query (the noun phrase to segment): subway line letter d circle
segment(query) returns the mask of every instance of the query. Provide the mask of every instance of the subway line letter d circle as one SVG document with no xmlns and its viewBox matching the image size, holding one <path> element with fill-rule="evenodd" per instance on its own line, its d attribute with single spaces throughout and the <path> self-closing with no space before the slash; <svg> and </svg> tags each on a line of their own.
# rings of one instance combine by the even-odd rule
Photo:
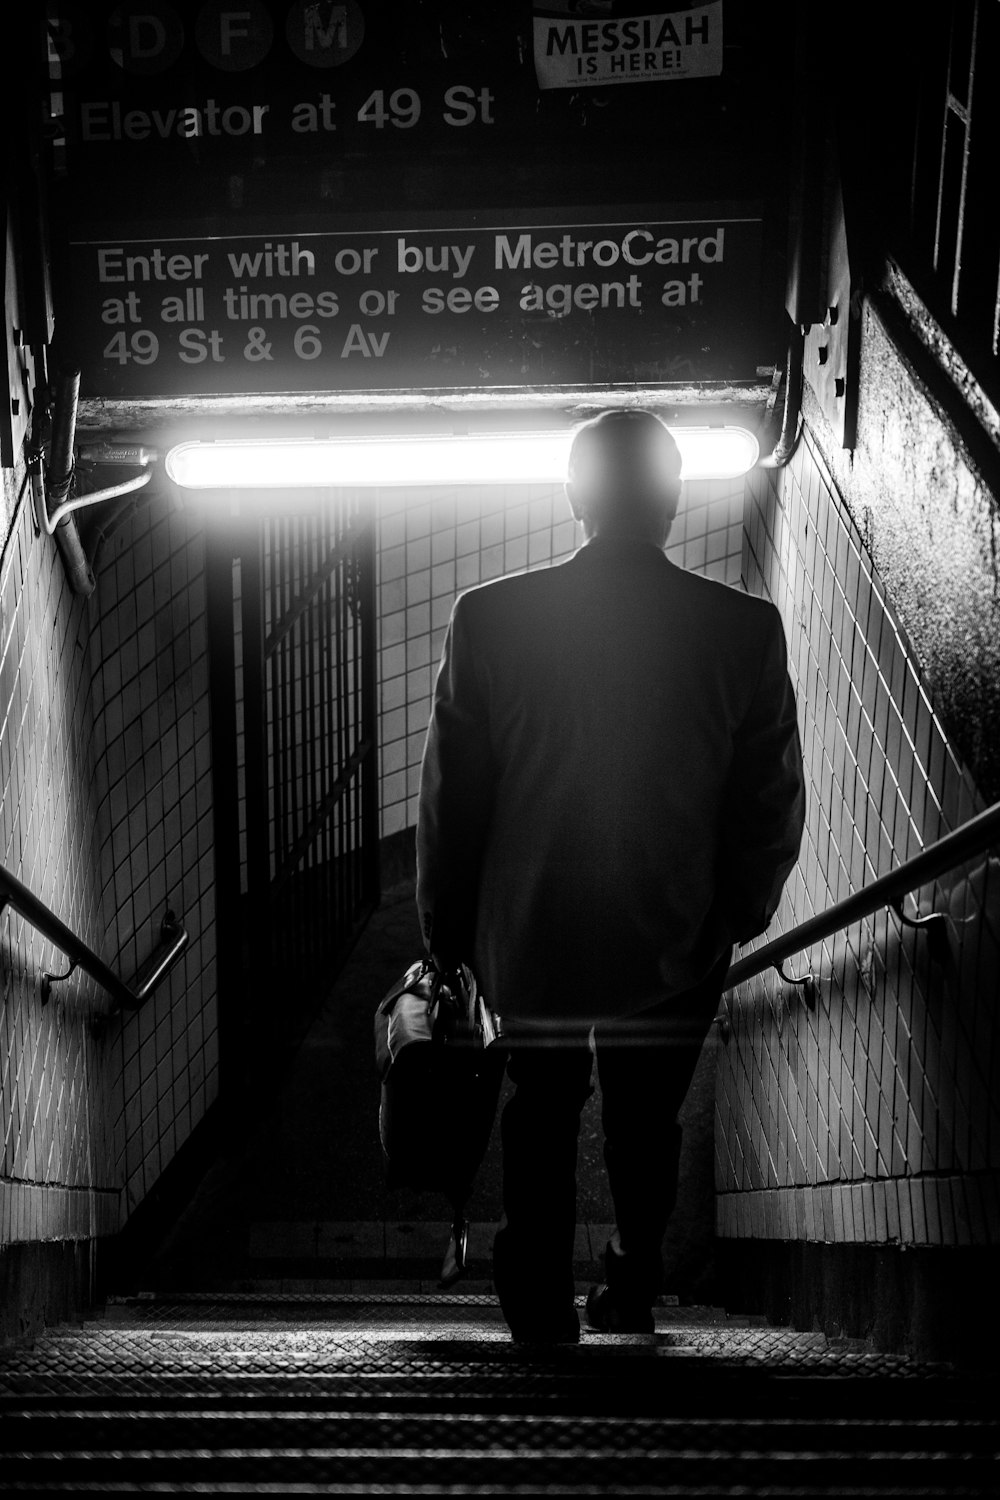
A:
<svg viewBox="0 0 1000 1500">
<path fill-rule="evenodd" d="M 300 61 L 312 67 L 326 69 L 344 64 L 357 53 L 364 39 L 364 17 L 360 6 L 353 0 L 295 0 L 287 14 L 286 35 L 290 49 Z"/>
<path fill-rule="evenodd" d="M 171 6 L 158 0 L 148 4 L 127 3 L 117 7 L 108 18 L 107 33 L 110 57 L 126 73 L 149 76 L 163 72 L 172 65 L 181 54 L 184 41 L 184 29 L 180 18 Z"/>
</svg>

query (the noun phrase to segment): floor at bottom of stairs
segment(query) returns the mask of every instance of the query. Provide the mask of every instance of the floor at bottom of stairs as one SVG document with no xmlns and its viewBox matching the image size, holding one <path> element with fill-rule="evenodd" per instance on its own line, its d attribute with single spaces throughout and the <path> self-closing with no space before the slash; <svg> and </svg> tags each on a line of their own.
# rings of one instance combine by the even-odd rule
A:
<svg viewBox="0 0 1000 1500">
<path fill-rule="evenodd" d="M 997 1491 L 998 1424 L 993 1380 L 878 1354 L 859 1344 L 732 1320 L 712 1309 L 660 1307 L 653 1336 L 582 1334 L 579 1345 L 513 1345 L 494 1297 L 486 1293 L 248 1294 L 148 1295 L 110 1303 L 105 1318 L 48 1332 L 32 1346 L 0 1354 L 0 1490 L 4 1493 L 396 1494 L 873 1495 L 994 1495 Z"/>
</svg>

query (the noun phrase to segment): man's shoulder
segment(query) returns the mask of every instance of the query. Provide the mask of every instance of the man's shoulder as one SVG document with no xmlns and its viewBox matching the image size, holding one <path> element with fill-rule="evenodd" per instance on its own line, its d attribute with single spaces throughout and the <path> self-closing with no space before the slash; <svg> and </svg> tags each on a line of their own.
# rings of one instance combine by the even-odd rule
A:
<svg viewBox="0 0 1000 1500">
<path fill-rule="evenodd" d="M 526 607 L 533 601 L 545 599 L 560 587 L 565 578 L 565 563 L 558 563 L 523 573 L 505 576 L 469 587 L 457 597 L 455 608 L 469 618 L 498 612 L 515 611 Z"/>
<path fill-rule="evenodd" d="M 749 594 L 741 588 L 692 572 L 675 568 L 675 588 L 685 596 L 685 603 L 693 610 L 735 627 L 764 631 L 780 620 L 780 613 L 771 601 Z"/>
<path fill-rule="evenodd" d="M 661 592 L 702 625 L 707 635 L 759 643 L 780 628 L 780 613 L 772 602 L 746 593 L 742 589 L 681 568 L 664 560 L 662 570 L 644 571 L 642 588 L 653 587 L 651 599 Z M 477 622 L 528 620 L 557 606 L 559 600 L 589 591 L 593 583 L 585 570 L 572 567 L 573 557 L 524 573 L 497 578 L 468 588 L 456 600 L 455 610 L 474 629 Z"/>
</svg>

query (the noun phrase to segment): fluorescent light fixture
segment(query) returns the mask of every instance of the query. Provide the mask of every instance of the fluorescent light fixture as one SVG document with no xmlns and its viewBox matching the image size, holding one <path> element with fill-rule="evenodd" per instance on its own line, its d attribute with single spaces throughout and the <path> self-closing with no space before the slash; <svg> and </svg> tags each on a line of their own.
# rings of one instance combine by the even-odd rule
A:
<svg viewBox="0 0 1000 1500">
<path fill-rule="evenodd" d="M 179 485 L 190 488 L 255 488 L 389 486 L 433 484 L 526 483 L 551 480 L 564 474 L 570 438 L 569 433 L 536 433 L 532 434 L 397 436 L 303 440 L 221 440 L 213 443 L 185 442 L 171 450 L 166 459 L 167 474 Z"/>
<path fill-rule="evenodd" d="M 572 431 L 448 435 L 351 437 L 324 439 L 224 439 L 212 442 L 186 441 L 172 448 L 166 456 L 166 472 L 177 485 L 191 489 L 223 489 L 491 484 L 561 483 L 565 477 Z M 756 437 L 740 427 L 671 427 L 682 456 L 682 479 L 736 478 L 754 466 L 760 453 Z"/>
</svg>

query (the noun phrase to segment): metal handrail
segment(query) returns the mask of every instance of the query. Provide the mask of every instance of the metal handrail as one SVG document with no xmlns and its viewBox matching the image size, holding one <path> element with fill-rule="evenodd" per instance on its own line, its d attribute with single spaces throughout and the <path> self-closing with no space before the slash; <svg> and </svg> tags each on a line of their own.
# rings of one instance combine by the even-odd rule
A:
<svg viewBox="0 0 1000 1500">
<path fill-rule="evenodd" d="M 71 967 L 65 975 L 43 975 L 43 1002 L 47 1000 L 52 981 L 68 978 L 78 967 L 92 978 L 112 997 L 116 1008 L 133 1010 L 139 1008 L 153 992 L 188 944 L 189 936 L 182 924 L 168 910 L 161 925 L 162 952 L 156 951 L 141 969 L 132 986 L 126 985 L 107 964 L 20 881 L 4 868 L 0 866 L 0 913 L 9 905 L 15 909 L 71 961 Z"/>
<path fill-rule="evenodd" d="M 724 989 L 729 990 L 772 967 L 779 968 L 784 960 L 882 908 L 897 907 L 905 895 L 982 853 L 1000 840 L 1000 803 L 997 803 L 906 862 L 828 909 L 807 920 L 732 964 L 727 974 Z"/>
</svg>

